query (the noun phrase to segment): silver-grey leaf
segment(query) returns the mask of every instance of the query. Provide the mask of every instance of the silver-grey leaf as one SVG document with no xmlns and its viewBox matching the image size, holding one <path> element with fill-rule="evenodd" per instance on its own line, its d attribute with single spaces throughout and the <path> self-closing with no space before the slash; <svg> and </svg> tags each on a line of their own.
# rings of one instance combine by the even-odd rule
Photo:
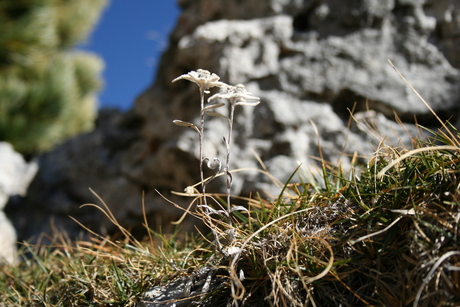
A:
<svg viewBox="0 0 460 307">
<path fill-rule="evenodd" d="M 218 108 L 225 105 L 225 103 L 219 103 L 217 104 L 212 104 L 202 109 L 202 111 L 208 112 L 206 111 L 213 109 Z"/>
<path fill-rule="evenodd" d="M 208 214 L 215 214 L 219 215 L 228 216 L 228 213 L 226 211 L 222 210 L 216 210 L 211 207 L 207 205 L 198 205 L 198 207 L 200 207 L 201 209 L 201 207 L 205 208 L 208 212 Z"/>
<path fill-rule="evenodd" d="M 206 114 L 210 116 L 219 117 L 223 118 L 227 120 L 229 119 L 225 116 L 219 113 L 211 111 L 207 110 L 209 111 L 205 111 Z"/>
<path fill-rule="evenodd" d="M 244 211 L 248 213 L 249 213 L 248 209 L 242 206 L 233 206 L 230 211 L 230 212 L 239 211 Z"/>
<path fill-rule="evenodd" d="M 179 126 L 188 127 L 193 129 L 199 133 L 200 134 L 201 134 L 200 131 L 197 126 L 192 123 L 183 121 L 181 120 L 173 120 L 173 123 Z"/>
</svg>

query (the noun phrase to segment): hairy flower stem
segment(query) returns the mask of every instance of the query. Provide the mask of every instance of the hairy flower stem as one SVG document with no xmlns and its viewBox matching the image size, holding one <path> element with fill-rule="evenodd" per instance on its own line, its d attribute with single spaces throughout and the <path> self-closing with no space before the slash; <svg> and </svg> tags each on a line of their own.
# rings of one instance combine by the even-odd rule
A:
<svg viewBox="0 0 460 307">
<path fill-rule="evenodd" d="M 225 170 L 226 174 L 227 196 L 227 205 L 228 223 L 230 228 L 232 227 L 231 208 L 231 192 L 232 180 L 232 176 L 230 172 L 230 153 L 232 136 L 233 126 L 235 103 L 232 101 L 230 105 L 230 112 L 228 120 L 229 128 L 228 137 L 225 141 L 226 145 L 226 163 Z"/>
<path fill-rule="evenodd" d="M 202 191 L 204 202 L 206 205 L 205 189 L 206 185 L 204 181 L 203 164 L 203 140 L 204 126 L 204 122 L 205 112 L 203 111 L 204 107 L 204 102 L 205 92 L 204 88 L 200 88 L 201 105 L 200 116 L 200 123 L 199 144 L 199 151 L 200 167 L 200 171 Z"/>
<path fill-rule="evenodd" d="M 205 205 L 204 212 L 208 220 L 209 226 L 214 236 L 219 251 L 222 251 L 222 246 L 219 240 L 218 234 L 214 230 L 212 226 L 211 228 L 212 222 L 212 218 L 211 220 L 209 209 L 207 209 L 207 204 L 206 189 L 207 182 L 205 182 L 204 177 L 203 164 L 204 160 L 203 155 L 203 146 L 205 119 L 204 102 L 205 104 L 205 89 L 200 86 L 201 106 L 200 114 L 199 143 L 199 148 L 200 170 L 200 176 L 202 189 L 203 203 Z"/>
</svg>

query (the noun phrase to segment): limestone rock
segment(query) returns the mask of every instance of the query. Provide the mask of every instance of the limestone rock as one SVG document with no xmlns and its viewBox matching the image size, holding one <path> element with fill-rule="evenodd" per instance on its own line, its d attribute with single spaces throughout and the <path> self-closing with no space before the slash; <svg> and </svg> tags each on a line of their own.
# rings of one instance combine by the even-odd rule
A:
<svg viewBox="0 0 460 307">
<path fill-rule="evenodd" d="M 319 165 L 317 157 L 349 167 L 353 154 L 370 155 L 386 136 L 395 145 L 410 146 L 411 139 L 406 130 L 415 136 L 418 132 L 413 120 L 427 127 L 439 126 L 431 113 L 400 78 L 388 62 L 389 59 L 441 117 L 455 122 L 459 118 L 460 82 L 459 30 L 460 0 L 425 1 L 421 0 L 252 0 L 248 1 L 180 0 L 182 13 L 170 38 L 170 46 L 163 54 L 154 84 L 138 97 L 134 108 L 126 114 L 113 112 L 103 113 L 94 132 L 77 137 L 39 158 L 41 169 L 29 192 L 24 209 L 38 217 L 32 226 L 20 213 L 14 217 L 23 238 L 48 229 L 50 220 L 75 234 L 79 228 L 68 219 L 69 214 L 98 231 L 113 231 L 109 222 L 96 215 L 93 208 L 78 208 L 84 203 L 97 201 L 88 190 L 89 186 L 104 199 L 124 226 L 133 227 L 142 223 L 141 206 L 142 190 L 146 191 L 145 202 L 151 226 L 168 225 L 170 220 L 178 218 L 181 212 L 156 193 L 155 188 L 182 206 L 188 205 L 189 199 L 182 200 L 170 194 L 171 190 L 180 191 L 199 180 L 196 136 L 193 131 L 171 124 L 174 119 L 198 123 L 199 97 L 196 85 L 185 81 L 170 83 L 177 76 L 202 68 L 218 74 L 224 82 L 232 84 L 243 83 L 250 92 L 262 99 L 257 108 L 237 108 L 231 165 L 232 169 L 242 168 L 261 169 L 256 156 L 260 157 L 270 173 L 284 183 L 299 164 L 314 173 Z M 264 190 L 275 195 L 278 190 L 269 178 L 256 171 L 235 173 L 233 192 L 238 195 Z M 226 123 L 219 118 L 208 118 L 206 133 L 205 156 L 223 158 L 222 136 L 227 134 Z M 370 129 L 349 119 L 351 109 L 355 117 L 374 126 Z M 222 191 L 222 181 L 215 181 L 212 189 Z M 395 113 L 407 127 L 402 129 L 395 121 Z"/>
<path fill-rule="evenodd" d="M 0 262 L 5 261 L 11 263 L 15 262 L 16 252 L 16 231 L 3 211 L 3 209 L 11 196 L 18 195 L 24 195 L 30 182 L 34 176 L 37 170 L 37 164 L 33 162 L 27 163 L 19 153 L 15 152 L 12 146 L 8 143 L 0 142 Z"/>
<path fill-rule="evenodd" d="M 221 296 L 213 296 L 208 294 L 217 290 L 225 285 L 227 278 L 225 275 L 225 270 L 213 268 L 209 266 L 205 266 L 194 272 L 189 273 L 189 276 L 181 276 L 176 279 L 171 281 L 166 285 L 154 287 L 141 296 L 139 303 L 135 307 L 177 307 L 194 306 L 198 300 L 201 306 L 207 307 L 216 306 L 221 306 L 225 303 L 226 299 Z"/>
<path fill-rule="evenodd" d="M 112 234 L 118 229 L 101 211 L 93 206 L 81 206 L 87 204 L 94 204 L 104 209 L 105 202 L 115 218 L 124 227 L 140 235 L 145 234 L 142 206 L 144 201 L 148 224 L 159 231 L 159 225 L 165 233 L 173 231 L 170 221 L 179 217 L 181 212 L 165 200 L 151 187 L 143 184 L 138 180 L 124 173 L 123 167 L 126 160 L 140 159 L 147 154 L 146 149 L 138 147 L 139 137 L 138 129 L 142 124 L 142 120 L 132 113 L 124 114 L 116 110 L 103 110 L 99 116 L 97 129 L 90 133 L 81 135 L 56 148 L 52 151 L 41 155 L 38 160 L 40 169 L 30 187 L 24 202 L 11 206 L 10 214 L 21 240 L 36 240 L 41 233 L 52 234 L 56 231 L 66 231 L 70 237 L 77 237 L 84 233 L 82 225 L 101 234 Z M 165 193 L 160 186 L 158 192 Z M 130 152 L 125 150 L 131 148 Z"/>
<path fill-rule="evenodd" d="M 8 200 L 8 198 L 14 195 L 25 195 L 28 185 L 36 173 L 38 165 L 34 162 L 28 164 L 19 153 L 15 152 L 11 144 L 4 142 L 0 142 L 0 209 L 2 211 Z"/>
<path fill-rule="evenodd" d="M 17 251 L 16 247 L 17 239 L 16 232 L 12 224 L 3 211 L 0 211 L 0 234 L 1 232 L 0 241 L 0 263 L 6 262 L 7 263 L 15 263 Z"/>
</svg>

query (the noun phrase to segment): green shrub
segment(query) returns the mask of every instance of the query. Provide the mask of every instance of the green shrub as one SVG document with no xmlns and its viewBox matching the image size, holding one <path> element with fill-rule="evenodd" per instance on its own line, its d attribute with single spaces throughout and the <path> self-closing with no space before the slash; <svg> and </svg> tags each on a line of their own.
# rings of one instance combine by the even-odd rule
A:
<svg viewBox="0 0 460 307">
<path fill-rule="evenodd" d="M 54 0 L 3 0 L 0 5 L 0 26 L 2 30 L 0 34 L 0 140 L 12 143 L 17 151 L 28 154 L 33 154 L 50 148 L 54 145 L 72 136 L 92 128 L 96 112 L 96 93 L 101 87 L 100 75 L 103 67 L 102 61 L 94 55 L 72 50 L 75 45 L 85 39 L 97 20 L 108 0 L 84 0 L 76 1 Z"/>
</svg>

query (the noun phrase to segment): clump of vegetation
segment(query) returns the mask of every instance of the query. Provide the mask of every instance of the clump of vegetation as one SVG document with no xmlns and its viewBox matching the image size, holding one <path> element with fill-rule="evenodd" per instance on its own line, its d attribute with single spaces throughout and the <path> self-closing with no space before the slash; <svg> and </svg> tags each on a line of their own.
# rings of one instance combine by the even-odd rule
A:
<svg viewBox="0 0 460 307">
<path fill-rule="evenodd" d="M 178 243 L 174 236 L 168 237 L 151 232 L 148 242 L 138 242 L 125 230 L 120 227 L 125 238 L 118 241 L 95 236 L 92 241 L 60 244 L 57 249 L 24 247 L 33 257 L 15 266 L 3 265 L 0 277 L 0 298 L 9 305 L 48 306 L 286 306 L 454 306 L 460 304 L 459 246 L 460 194 L 460 133 L 447 123 L 437 131 L 427 130 L 432 136 L 424 140 L 413 138 L 413 149 L 381 145 L 365 165 L 357 165 L 346 173 L 340 166 L 323 161 L 320 166 L 322 176 L 304 180 L 301 167 L 293 172 L 292 178 L 282 187 L 278 198 L 270 200 L 262 198 L 247 200 L 247 210 L 230 211 L 231 203 L 215 209 L 207 202 L 208 210 L 185 211 L 201 219 L 214 231 Z M 199 205 L 203 205 L 205 198 L 222 199 L 221 195 L 189 192 L 184 194 L 203 200 Z M 218 238 L 224 237 L 230 228 L 234 236 L 220 248 Z M 192 123 L 178 123 L 204 133 Z M 211 210 L 228 210 L 217 215 Z M 231 223 L 222 220 L 221 215 L 231 219 Z M 105 209 L 106 214 L 117 224 L 112 215 Z"/>
<path fill-rule="evenodd" d="M 102 61 L 96 56 L 85 52 L 74 50 L 75 46 L 87 38 L 108 0 L 84 0 L 78 1 L 56 0 L 2 0 L 0 7 L 0 88 L 0 140 L 10 142 L 19 152 L 31 155 L 50 148 L 63 140 L 92 128 L 96 114 L 96 94 L 101 86 Z"/>
<path fill-rule="evenodd" d="M 445 135 L 437 134 L 435 138 L 427 142 L 416 140 L 414 151 L 394 148 L 380 148 L 362 173 L 345 175 L 339 167 L 323 164 L 324 182 L 306 183 L 286 186 L 291 195 L 280 196 L 275 202 L 264 205 L 265 215 L 258 210 L 251 210 L 252 214 L 247 223 L 252 227 L 246 231 L 240 247 L 244 252 L 230 264 L 230 278 L 238 283 L 233 298 L 243 301 L 255 297 L 268 299 L 275 306 L 407 306 L 441 306 L 460 302 L 460 280 L 458 276 L 459 239 L 458 220 L 460 216 L 459 190 L 460 176 L 458 165 L 460 156 L 457 145 L 444 149 L 433 146 Z M 239 271 L 245 274 L 246 280 L 237 279 Z M 397 163 L 391 162 L 405 154 L 408 156 Z M 257 288 L 260 296 L 250 290 Z"/>
</svg>

